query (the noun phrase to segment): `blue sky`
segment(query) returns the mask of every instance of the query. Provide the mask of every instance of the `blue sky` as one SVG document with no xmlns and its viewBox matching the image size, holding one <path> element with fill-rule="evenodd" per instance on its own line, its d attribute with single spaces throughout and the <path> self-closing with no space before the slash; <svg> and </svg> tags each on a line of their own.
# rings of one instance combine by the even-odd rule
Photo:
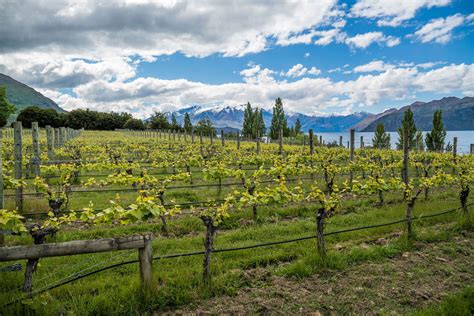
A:
<svg viewBox="0 0 474 316">
<path fill-rule="evenodd" d="M 426 101 L 452 95 L 461 97 L 474 95 L 474 1 L 448 0 L 368 0 L 346 1 L 325 0 L 317 1 L 272 1 L 256 3 L 249 1 L 170 1 L 124 0 L 99 3 L 92 1 L 55 1 L 51 4 L 31 0 L 23 2 L 1 2 L 0 10 L 5 27 L 0 33 L 0 71 L 33 86 L 66 109 L 87 108 L 104 111 L 127 111 L 144 118 L 157 110 L 167 111 L 196 104 L 207 107 L 244 104 L 248 101 L 257 106 L 270 108 L 275 98 L 280 96 L 287 110 L 317 115 L 342 114 L 363 111 L 375 113 L 391 107 L 399 107 L 419 100 Z"/>
</svg>

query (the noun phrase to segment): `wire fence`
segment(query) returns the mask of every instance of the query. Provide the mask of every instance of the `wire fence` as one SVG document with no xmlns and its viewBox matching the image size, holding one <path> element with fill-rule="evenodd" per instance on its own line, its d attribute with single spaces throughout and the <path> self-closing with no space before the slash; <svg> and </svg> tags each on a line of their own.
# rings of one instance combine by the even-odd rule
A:
<svg viewBox="0 0 474 316">
<path fill-rule="evenodd" d="M 74 273 L 69 276 L 49 285 L 32 292 L 32 295 L 37 295 L 45 292 L 68 284 L 93 275 L 114 268 L 139 262 L 139 259 L 133 259 L 120 262 L 91 271 L 85 272 L 87 269 Z M 216 249 L 212 249 L 212 253 L 220 253 L 245 250 L 272 246 L 293 243 L 317 238 L 317 235 L 311 235 L 302 237 L 277 241 L 256 244 L 246 246 Z M 324 237 L 351 232 L 396 225 L 402 223 L 407 222 L 407 218 L 379 224 L 369 225 L 345 229 L 324 233 Z M 167 259 L 204 255 L 206 251 L 195 251 L 191 252 L 172 254 L 157 256 L 153 257 L 153 261 Z M 440 216 L 452 213 L 462 209 L 462 207 L 458 207 L 436 213 L 416 216 L 411 219 L 412 221 Z M 13 304 L 20 301 L 26 297 L 22 292 L 21 296 L 1 306 L 2 308 Z M 469 206 L 474 205 L 474 202 L 466 205 Z"/>
</svg>

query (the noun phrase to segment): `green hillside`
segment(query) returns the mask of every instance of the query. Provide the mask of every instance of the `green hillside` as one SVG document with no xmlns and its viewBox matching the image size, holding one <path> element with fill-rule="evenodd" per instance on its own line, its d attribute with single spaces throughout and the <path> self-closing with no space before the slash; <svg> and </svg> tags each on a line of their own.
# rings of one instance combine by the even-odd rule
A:
<svg viewBox="0 0 474 316">
<path fill-rule="evenodd" d="M 10 117 L 9 121 L 12 121 L 18 114 L 21 110 L 29 106 L 35 105 L 44 108 L 49 109 L 53 109 L 59 112 L 66 112 L 62 109 L 53 101 L 32 88 L 4 74 L 0 74 L 0 86 L 5 86 L 7 90 L 7 96 L 10 102 L 16 106 L 17 110 L 15 114 Z"/>
</svg>

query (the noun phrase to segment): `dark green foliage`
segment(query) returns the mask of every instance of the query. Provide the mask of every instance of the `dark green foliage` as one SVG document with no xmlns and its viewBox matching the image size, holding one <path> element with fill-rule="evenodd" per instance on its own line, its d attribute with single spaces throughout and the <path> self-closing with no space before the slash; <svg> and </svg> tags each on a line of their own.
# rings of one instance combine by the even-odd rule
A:
<svg viewBox="0 0 474 316">
<path fill-rule="evenodd" d="M 178 124 L 175 114 L 172 114 L 171 118 L 171 122 L 170 125 L 172 130 L 180 131 L 181 130 L 181 126 Z"/>
<path fill-rule="evenodd" d="M 301 123 L 299 118 L 297 118 L 294 126 L 294 134 L 291 136 L 298 136 L 301 132 Z"/>
<path fill-rule="evenodd" d="M 117 113 L 113 112 L 109 113 L 86 110 L 81 109 L 77 109 L 67 113 L 63 115 L 63 120 L 62 122 L 63 126 L 70 127 L 75 129 L 79 129 L 83 128 L 87 130 L 110 130 L 121 129 L 128 120 L 133 117 L 128 113 Z"/>
<path fill-rule="evenodd" d="M 433 123 L 433 127 L 431 132 L 427 133 L 425 139 L 426 145 L 428 150 L 433 151 L 442 152 L 444 147 L 445 139 L 446 135 L 446 131 L 444 127 L 442 116 L 442 110 L 438 110 L 434 112 Z"/>
<path fill-rule="evenodd" d="M 414 149 L 417 151 L 424 151 L 425 149 L 423 138 L 423 135 L 421 130 L 419 130 L 416 132 L 415 141 L 415 145 Z"/>
<path fill-rule="evenodd" d="M 131 118 L 127 120 L 128 121 L 124 124 L 123 128 L 134 130 L 144 130 L 145 128 L 145 126 L 142 120 L 133 118 Z"/>
<path fill-rule="evenodd" d="M 166 130 L 171 129 L 171 124 L 169 123 L 167 118 L 165 114 L 159 112 L 155 112 L 150 118 L 148 124 L 150 129 L 162 130 Z"/>
<path fill-rule="evenodd" d="M 198 132 L 202 132 L 203 136 L 210 136 L 212 132 L 212 135 L 215 135 L 215 130 L 211 121 L 209 118 L 202 118 L 197 124 L 195 130 Z"/>
<path fill-rule="evenodd" d="M 280 98 L 277 98 L 275 102 L 275 106 L 273 108 L 273 113 L 270 130 L 270 135 L 271 139 L 275 140 L 279 138 L 279 134 L 281 129 L 283 130 L 283 136 L 289 136 L 289 130 L 287 124 L 287 119 L 284 112 L 282 101 Z"/>
<path fill-rule="evenodd" d="M 375 148 L 382 149 L 390 149 L 391 145 L 390 144 L 390 134 L 386 133 L 385 130 L 383 123 L 381 123 L 377 125 L 376 129 L 375 134 L 372 140 L 374 149 Z"/>
<path fill-rule="evenodd" d="M 6 94 L 6 88 L 4 87 L 0 87 L 0 127 L 6 126 L 7 122 L 7 121 L 11 114 L 13 114 L 15 110 L 15 106 L 8 101 Z"/>
<path fill-rule="evenodd" d="M 263 111 L 257 107 L 254 110 L 248 102 L 246 108 L 244 112 L 244 118 L 242 130 L 242 136 L 255 139 L 259 136 L 265 135 L 266 131 L 266 127 L 263 118 Z"/>
<path fill-rule="evenodd" d="M 193 126 L 190 117 L 189 113 L 186 112 L 184 118 L 184 127 L 183 125 L 184 130 L 188 133 L 191 133 Z"/>
<path fill-rule="evenodd" d="M 401 150 L 402 148 L 403 150 L 404 136 L 404 130 L 407 129 L 408 131 L 408 136 L 409 144 L 412 149 L 416 148 L 416 135 L 417 131 L 413 116 L 413 113 L 409 107 L 404 113 L 401 126 L 398 130 L 399 138 L 399 140 L 397 144 L 397 149 Z"/>
<path fill-rule="evenodd" d="M 253 114 L 253 110 L 250 103 L 248 102 L 246 107 L 244 111 L 244 116 L 242 130 L 242 136 L 245 137 L 252 137 Z"/>
<path fill-rule="evenodd" d="M 19 114 L 16 120 L 22 122 L 23 127 L 27 128 L 31 128 L 33 122 L 38 122 L 39 127 L 44 127 L 48 125 L 55 128 L 63 126 L 64 115 L 61 115 L 52 109 L 44 109 L 37 106 L 31 106 L 22 110 Z"/>
</svg>

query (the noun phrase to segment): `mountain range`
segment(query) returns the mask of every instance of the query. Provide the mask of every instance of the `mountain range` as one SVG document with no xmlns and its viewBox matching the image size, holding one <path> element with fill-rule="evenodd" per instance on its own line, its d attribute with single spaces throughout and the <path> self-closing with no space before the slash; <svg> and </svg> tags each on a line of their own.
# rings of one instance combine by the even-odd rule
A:
<svg viewBox="0 0 474 316">
<path fill-rule="evenodd" d="M 446 130 L 474 130 L 474 97 L 459 98 L 455 97 L 446 97 L 441 99 L 428 102 L 422 102 L 418 101 L 399 109 L 393 108 L 378 114 L 373 114 L 365 112 L 361 112 L 345 115 L 316 116 L 287 112 L 288 126 L 293 126 L 299 117 L 302 126 L 302 130 L 306 132 L 311 129 L 316 132 L 340 132 L 354 128 L 358 131 L 373 132 L 378 124 L 383 123 L 387 131 L 395 131 L 399 128 L 404 112 L 409 106 L 413 112 L 417 128 L 425 131 L 431 130 L 434 111 L 439 109 L 443 110 L 443 119 Z M 209 108 L 198 105 L 194 105 L 189 107 L 166 113 L 169 118 L 174 113 L 179 123 L 183 122 L 185 113 L 189 113 L 193 124 L 206 117 L 210 119 L 216 128 L 223 128 L 229 131 L 241 130 L 244 115 L 245 105 L 233 106 L 221 105 Z M 16 114 L 11 116 L 10 121 L 14 119 L 21 110 L 29 106 L 34 105 L 44 108 L 54 109 L 59 112 L 65 112 L 54 101 L 44 96 L 39 92 L 28 86 L 0 72 L 0 86 L 7 87 L 7 99 L 17 107 Z M 267 110 L 263 110 L 263 116 L 266 127 L 269 128 L 271 124 L 272 112 Z"/>
<path fill-rule="evenodd" d="M 0 73 L 0 86 L 6 87 L 7 93 L 7 98 L 10 102 L 16 106 L 16 110 L 15 114 L 10 117 L 10 121 L 16 117 L 20 111 L 29 106 L 35 105 L 42 108 L 49 109 L 53 109 L 59 112 L 66 112 L 57 105 L 54 101 L 46 97 L 39 92 L 32 88 L 4 74 Z"/>
</svg>

